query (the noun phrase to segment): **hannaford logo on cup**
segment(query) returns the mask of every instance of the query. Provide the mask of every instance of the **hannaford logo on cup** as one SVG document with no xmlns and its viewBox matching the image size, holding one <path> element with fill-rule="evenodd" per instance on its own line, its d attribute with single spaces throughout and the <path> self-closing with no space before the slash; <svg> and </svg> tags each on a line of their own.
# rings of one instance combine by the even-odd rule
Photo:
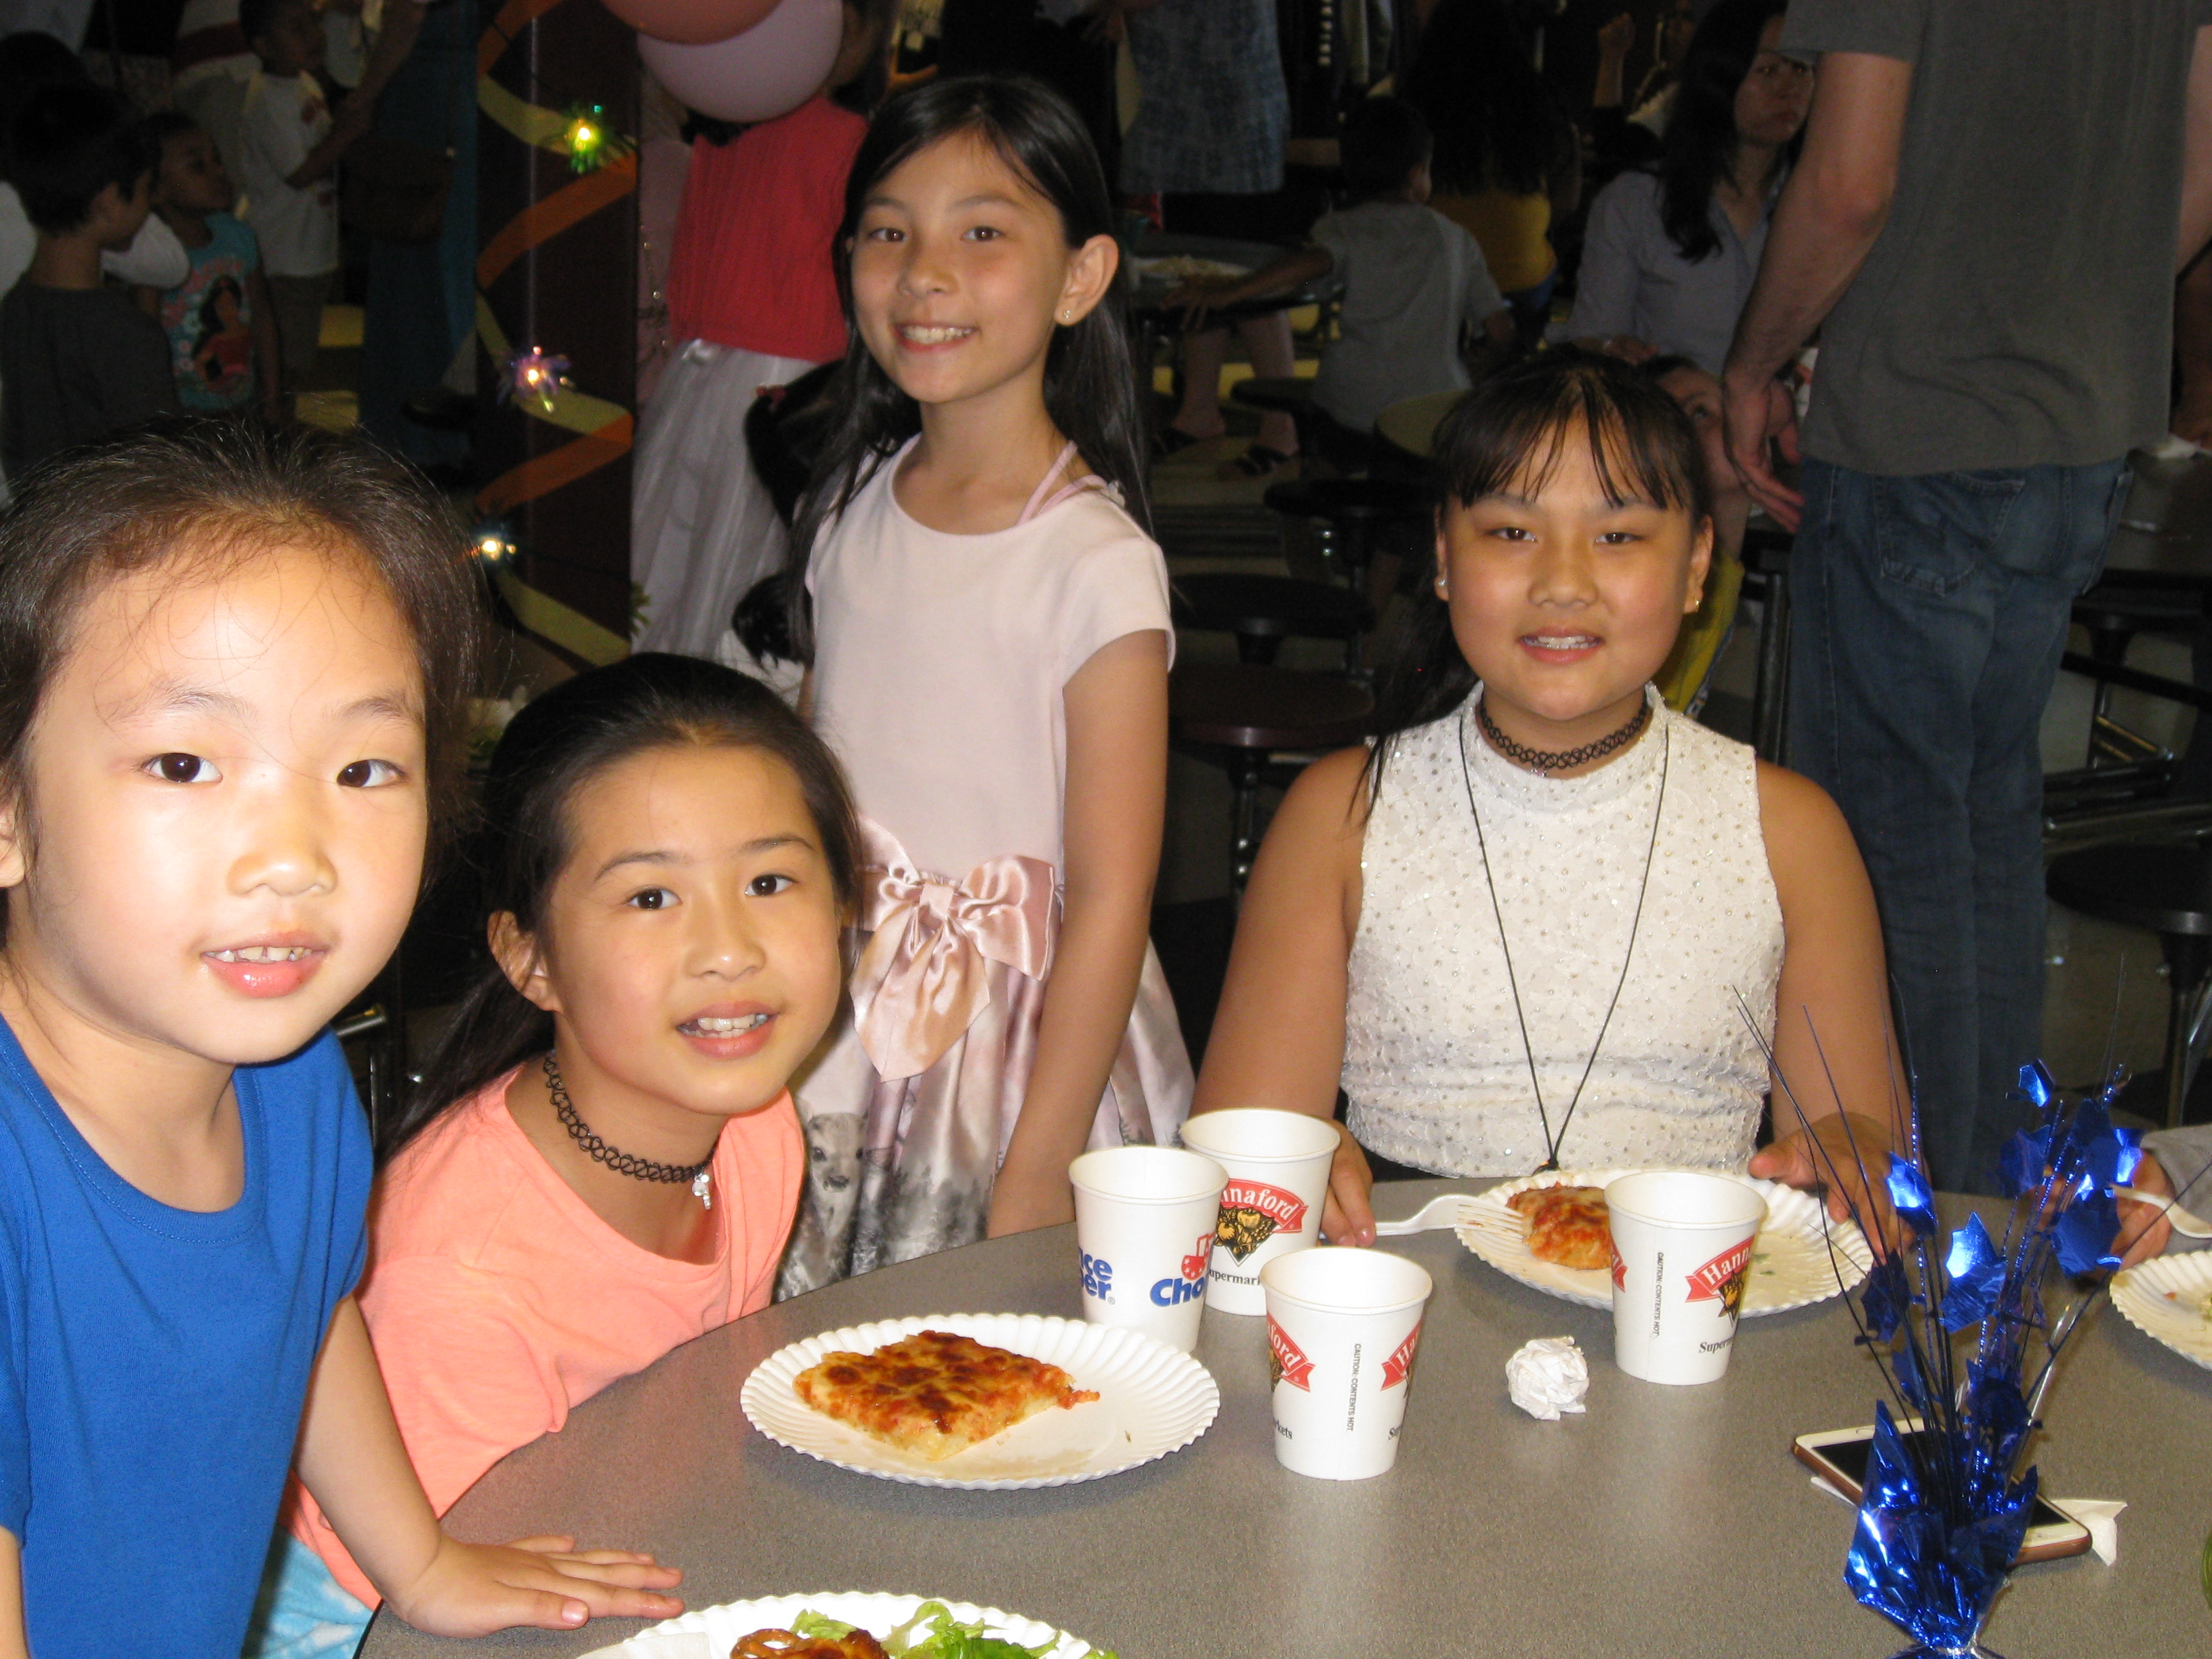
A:
<svg viewBox="0 0 2212 1659">
<path fill-rule="evenodd" d="M 1214 1239 L 1242 1264 L 1279 1230 L 1295 1233 L 1301 1228 L 1309 1206 L 1294 1194 L 1261 1182 L 1231 1179 L 1224 1191 Z"/>
<path fill-rule="evenodd" d="M 1271 1388 L 1286 1381 L 1293 1387 L 1302 1391 L 1310 1392 L 1310 1380 L 1314 1364 L 1271 1315 L 1267 1318 L 1267 1328 Z"/>
<path fill-rule="evenodd" d="M 1413 1364 L 1422 1328 L 1419 1322 L 1397 1348 L 1383 1361 L 1382 1389 L 1407 1382 Z"/>
<path fill-rule="evenodd" d="M 1686 1301 L 1719 1300 L 1724 1316 L 1734 1317 L 1740 1315 L 1755 1240 L 1746 1239 L 1689 1274 Z"/>
<path fill-rule="evenodd" d="M 1613 1287 L 1617 1290 L 1625 1289 L 1626 1269 L 1626 1263 L 1616 1247 L 1611 1250 L 1611 1276 Z"/>
<path fill-rule="evenodd" d="M 1080 1251 L 1084 1292 L 1103 1301 L 1111 1301 L 1113 1270 L 1110 1261 Z"/>
<path fill-rule="evenodd" d="M 1180 1266 L 1181 1278 L 1164 1278 L 1153 1283 L 1150 1291 L 1151 1299 L 1157 1306 L 1172 1306 L 1200 1298 L 1204 1293 L 1215 1235 L 1210 1232 L 1198 1237 L 1192 1254 L 1182 1258 Z"/>
</svg>

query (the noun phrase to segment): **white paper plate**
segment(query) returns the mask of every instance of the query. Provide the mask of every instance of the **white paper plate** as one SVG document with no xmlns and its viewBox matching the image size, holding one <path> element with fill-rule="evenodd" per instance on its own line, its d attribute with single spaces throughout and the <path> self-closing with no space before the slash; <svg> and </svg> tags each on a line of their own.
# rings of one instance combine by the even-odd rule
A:
<svg viewBox="0 0 2212 1659">
<path fill-rule="evenodd" d="M 1209 1427 L 1219 1409 L 1219 1391 L 1211 1374 L 1194 1358 L 1144 1334 L 1054 1316 L 964 1314 L 905 1318 L 829 1331 L 784 1348 L 756 1367 L 744 1383 L 739 1401 L 747 1418 L 763 1434 L 792 1449 L 848 1469 L 908 1484 L 981 1490 L 1025 1489 L 1094 1480 L 1156 1460 L 1191 1443 Z M 940 1462 L 932 1462 L 876 1440 L 808 1407 L 793 1390 L 793 1378 L 834 1351 L 866 1352 L 927 1329 L 942 1330 L 1060 1366 L 1080 1389 L 1097 1390 L 1101 1399 L 1069 1409 L 1053 1408 Z"/>
<path fill-rule="evenodd" d="M 1732 1172 L 1707 1171 L 1726 1175 L 1759 1192 L 1767 1202 L 1767 1216 L 1757 1240 L 1741 1313 L 1745 1317 L 1770 1314 L 1815 1304 L 1857 1285 L 1872 1265 L 1872 1253 L 1856 1224 L 1832 1220 L 1818 1200 L 1799 1189 Z M 1611 1170 L 1593 1171 L 1549 1171 L 1502 1184 L 1468 1200 L 1457 1235 L 1466 1247 L 1504 1273 L 1547 1294 L 1587 1307 L 1612 1307 L 1610 1276 L 1604 1269 L 1572 1269 L 1536 1260 L 1528 1250 L 1525 1218 L 1507 1207 L 1506 1200 L 1529 1188 L 1554 1185 L 1602 1187 L 1637 1170 Z"/>
<path fill-rule="evenodd" d="M 2212 1252 L 2193 1252 L 2149 1259 L 2114 1276 L 2110 1285 L 2112 1303 L 2130 1322 L 2149 1336 L 2199 1365 L 2212 1370 L 2212 1322 L 2206 1316 L 2207 1298 L 2212 1297 Z"/>
<path fill-rule="evenodd" d="M 945 1598 L 856 1592 L 840 1592 L 757 1599 L 696 1610 L 653 1626 L 619 1644 L 597 1650 L 585 1659 L 726 1659 L 737 1640 L 763 1628 L 787 1628 L 801 1613 L 810 1611 L 866 1629 L 879 1638 L 908 1620 L 924 1601 Z M 1095 1651 L 1091 1644 L 1036 1620 L 963 1602 L 946 1601 L 954 1619 L 963 1624 L 982 1623 L 988 1632 L 1034 1648 L 1054 1641 L 1048 1659 L 1083 1659 Z"/>
</svg>

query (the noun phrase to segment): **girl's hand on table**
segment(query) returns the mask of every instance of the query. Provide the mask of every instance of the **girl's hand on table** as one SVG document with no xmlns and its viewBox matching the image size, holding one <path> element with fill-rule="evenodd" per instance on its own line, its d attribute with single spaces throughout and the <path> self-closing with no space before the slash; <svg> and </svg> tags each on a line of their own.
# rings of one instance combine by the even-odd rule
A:
<svg viewBox="0 0 2212 1659">
<path fill-rule="evenodd" d="M 2119 1200 L 2120 1228 L 2113 1246 L 2125 1268 L 2165 1251 L 2173 1237 L 2161 1206 L 2123 1197 Z M 2139 1193 L 2168 1200 L 2174 1196 L 2171 1180 L 2155 1157 L 2145 1152 L 2129 1184 Z"/>
<path fill-rule="evenodd" d="M 466 1544 L 446 1536 L 429 1565 L 406 1591 L 390 1597 L 393 1611 L 418 1630 L 446 1637 L 477 1637 L 509 1627 L 574 1628 L 593 1618 L 618 1617 L 658 1619 L 674 1616 L 684 1609 L 680 1597 L 659 1593 L 681 1582 L 680 1570 L 659 1565 L 650 1554 L 616 1550 L 575 1551 L 574 1538 L 541 1535 L 502 1546 Z"/>
<path fill-rule="evenodd" d="M 1336 1245 L 1369 1245 L 1376 1238 L 1370 1199 L 1373 1179 L 1362 1149 L 1340 1123 L 1337 1125 L 1340 1142 L 1333 1161 L 1322 1222 L 1323 1236 Z"/>
<path fill-rule="evenodd" d="M 1748 1166 L 1749 1174 L 1823 1196 L 1828 1215 L 1835 1220 L 1856 1219 L 1878 1256 L 1889 1255 L 1899 1237 L 1899 1224 L 1888 1196 L 1886 1178 L 1891 1140 L 1885 1128 L 1863 1115 L 1838 1113 L 1825 1115 L 1755 1153 Z"/>
</svg>

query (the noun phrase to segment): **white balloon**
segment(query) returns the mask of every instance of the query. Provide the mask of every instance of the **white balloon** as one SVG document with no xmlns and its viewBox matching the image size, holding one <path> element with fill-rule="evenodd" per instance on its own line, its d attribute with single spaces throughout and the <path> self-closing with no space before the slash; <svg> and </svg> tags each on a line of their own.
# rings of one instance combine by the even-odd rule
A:
<svg viewBox="0 0 2212 1659">
<path fill-rule="evenodd" d="M 842 0 L 781 0 L 773 11 L 750 29 L 728 40 L 703 45 L 683 45 L 641 35 L 638 52 L 645 65 L 678 100 L 702 114 L 730 122 L 755 123 L 774 118 L 798 107 L 820 89 L 834 65 L 842 40 L 844 17 Z"/>
</svg>

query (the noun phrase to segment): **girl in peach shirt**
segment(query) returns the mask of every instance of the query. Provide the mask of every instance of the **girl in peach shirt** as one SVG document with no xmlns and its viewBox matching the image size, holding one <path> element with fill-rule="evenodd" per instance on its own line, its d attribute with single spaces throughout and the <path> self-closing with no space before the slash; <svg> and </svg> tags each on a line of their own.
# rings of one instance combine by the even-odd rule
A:
<svg viewBox="0 0 2212 1659">
<path fill-rule="evenodd" d="M 571 1407 L 681 1344 L 766 1304 L 793 1213 L 806 1156 L 786 1082 L 827 1029 L 842 994 L 841 930 L 854 900 L 856 830 L 842 776 L 824 746 L 769 690 L 734 672 L 691 658 L 645 653 L 565 683 L 524 708 L 490 763 L 482 864 L 490 957 L 412 1099 L 381 1135 L 368 1270 L 361 1301 L 410 1458 L 440 1514 L 506 1452 L 564 1424 Z M 375 1595 L 312 1502 L 296 1489 L 248 1652 L 269 1656 L 351 1651 Z"/>
</svg>

